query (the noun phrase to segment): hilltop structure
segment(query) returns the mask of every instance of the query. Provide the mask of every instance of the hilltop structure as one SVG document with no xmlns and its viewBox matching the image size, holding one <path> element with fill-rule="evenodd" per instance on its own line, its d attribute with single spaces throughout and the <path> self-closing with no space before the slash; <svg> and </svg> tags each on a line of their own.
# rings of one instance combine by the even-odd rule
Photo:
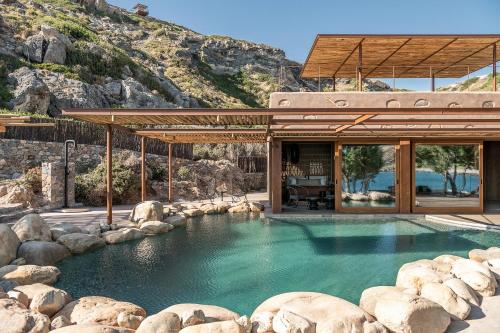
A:
<svg viewBox="0 0 500 333">
<path fill-rule="evenodd" d="M 149 14 L 148 6 L 140 3 L 138 3 L 133 7 L 134 11 L 137 15 L 144 16 L 148 16 Z"/>
</svg>

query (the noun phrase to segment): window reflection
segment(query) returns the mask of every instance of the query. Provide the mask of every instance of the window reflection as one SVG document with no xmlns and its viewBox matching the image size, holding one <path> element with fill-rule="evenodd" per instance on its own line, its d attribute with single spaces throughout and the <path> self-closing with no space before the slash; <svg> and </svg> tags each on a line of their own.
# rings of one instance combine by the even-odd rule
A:
<svg viewBox="0 0 500 333">
<path fill-rule="evenodd" d="M 342 145 L 342 207 L 396 207 L 395 196 L 396 183 L 395 164 L 395 145 Z"/>
<path fill-rule="evenodd" d="M 479 149 L 478 145 L 442 145 L 416 144 L 415 156 L 416 168 L 415 175 L 416 199 L 415 203 L 417 207 L 477 207 L 481 204 L 479 199 L 480 190 L 479 155 Z"/>
</svg>

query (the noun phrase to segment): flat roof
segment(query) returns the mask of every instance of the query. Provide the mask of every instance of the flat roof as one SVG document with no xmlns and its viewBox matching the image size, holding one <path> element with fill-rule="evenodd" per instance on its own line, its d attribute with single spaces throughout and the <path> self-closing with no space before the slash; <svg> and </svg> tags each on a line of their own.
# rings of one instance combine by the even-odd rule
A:
<svg viewBox="0 0 500 333">
<path fill-rule="evenodd" d="M 491 108 L 354 108 L 350 109 L 328 108 L 303 108 L 297 109 L 281 108 L 259 109 L 166 109 L 146 110 L 140 109 L 64 110 L 62 114 L 80 120 L 105 125 L 110 125 L 137 135 L 173 143 L 218 143 L 265 142 L 268 137 L 284 138 L 288 137 L 307 138 L 364 138 L 368 137 L 381 138 L 420 137 L 434 138 L 441 137 L 472 139 L 481 139 L 489 137 L 500 137 L 500 106 Z"/>
<path fill-rule="evenodd" d="M 302 78 L 355 78 L 358 64 L 360 44 L 362 51 L 362 68 L 363 78 L 429 78 L 432 72 L 436 78 L 458 78 L 493 64 L 493 45 L 500 46 L 500 34 L 479 35 L 356 35 L 318 34 L 315 40 L 301 73 Z"/>
</svg>

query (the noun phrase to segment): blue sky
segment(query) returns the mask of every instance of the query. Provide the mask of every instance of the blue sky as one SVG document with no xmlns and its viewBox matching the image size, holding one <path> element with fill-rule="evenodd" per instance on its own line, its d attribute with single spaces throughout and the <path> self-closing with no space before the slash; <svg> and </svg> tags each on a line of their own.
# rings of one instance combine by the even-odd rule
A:
<svg viewBox="0 0 500 333">
<path fill-rule="evenodd" d="M 500 0 L 328 0 L 151 0 L 139 0 L 149 6 L 151 16 L 179 24 L 204 34 L 228 35 L 232 37 L 270 45 L 285 50 L 288 58 L 301 62 L 305 59 L 317 33 L 387 33 L 414 34 L 437 33 L 442 34 L 479 33 L 500 33 Z M 108 0 L 109 3 L 131 10 L 138 0 Z M 437 84 L 449 83 L 444 81 Z"/>
</svg>

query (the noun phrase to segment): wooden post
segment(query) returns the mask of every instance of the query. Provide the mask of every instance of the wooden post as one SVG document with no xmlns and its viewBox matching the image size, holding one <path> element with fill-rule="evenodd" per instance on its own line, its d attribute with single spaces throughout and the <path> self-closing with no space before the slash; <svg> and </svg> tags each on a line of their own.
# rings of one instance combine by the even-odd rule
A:
<svg viewBox="0 0 500 333">
<path fill-rule="evenodd" d="M 400 158 L 399 169 L 399 183 L 400 213 L 410 213 L 412 205 L 411 199 L 412 187 L 412 168 L 411 145 L 411 141 L 405 140 L 400 142 L 400 147 L 399 151 L 400 153 L 399 160 Z M 396 175 L 396 179 L 398 179 L 398 175 Z"/>
<path fill-rule="evenodd" d="M 172 155 L 172 143 L 169 143 L 168 146 L 168 202 L 171 203 L 173 202 L 173 184 Z"/>
<path fill-rule="evenodd" d="M 107 125 L 107 131 L 106 136 L 107 140 L 106 143 L 106 172 L 107 170 L 106 184 L 107 194 L 106 192 L 107 204 L 107 224 L 110 225 L 112 224 L 112 201 L 113 193 L 112 195 L 113 188 L 112 184 L 113 180 L 112 173 L 112 155 L 113 135 L 112 131 L 113 129 L 111 125 Z"/>
<path fill-rule="evenodd" d="M 334 89 L 332 89 L 334 93 L 336 90 L 336 78 L 337 77 L 333 76 L 332 80 L 333 78 L 332 87 Z"/>
<path fill-rule="evenodd" d="M 497 51 L 496 44 L 494 44 L 493 47 L 493 71 L 492 75 L 493 83 L 493 91 L 497 91 L 497 64 L 496 66 L 497 60 Z"/>
<path fill-rule="evenodd" d="M 141 137 L 141 200 L 142 202 L 146 201 L 146 168 L 145 161 L 146 157 L 145 146 L 145 137 Z"/>
<path fill-rule="evenodd" d="M 272 138 L 268 136 L 267 143 L 267 184 L 268 200 L 270 204 L 272 201 Z"/>
<path fill-rule="evenodd" d="M 281 163 L 282 147 L 282 142 L 279 140 L 272 140 L 272 184 L 271 182 L 272 189 L 272 213 L 274 214 L 281 213 L 282 209 L 282 184 L 281 175 L 282 167 Z"/>
<path fill-rule="evenodd" d="M 334 148 L 335 152 L 334 153 L 334 163 L 335 167 L 334 171 L 335 175 L 334 185 L 335 201 L 335 212 L 342 212 L 342 173 L 341 152 L 342 144 L 336 140 Z"/>
<path fill-rule="evenodd" d="M 358 91 L 363 91 L 363 85 L 362 78 L 363 80 L 362 73 L 362 44 L 360 43 L 358 47 L 358 58 L 357 75 Z"/>
<path fill-rule="evenodd" d="M 435 76 L 433 73 L 431 76 L 431 91 L 434 92 L 435 92 Z"/>
</svg>

